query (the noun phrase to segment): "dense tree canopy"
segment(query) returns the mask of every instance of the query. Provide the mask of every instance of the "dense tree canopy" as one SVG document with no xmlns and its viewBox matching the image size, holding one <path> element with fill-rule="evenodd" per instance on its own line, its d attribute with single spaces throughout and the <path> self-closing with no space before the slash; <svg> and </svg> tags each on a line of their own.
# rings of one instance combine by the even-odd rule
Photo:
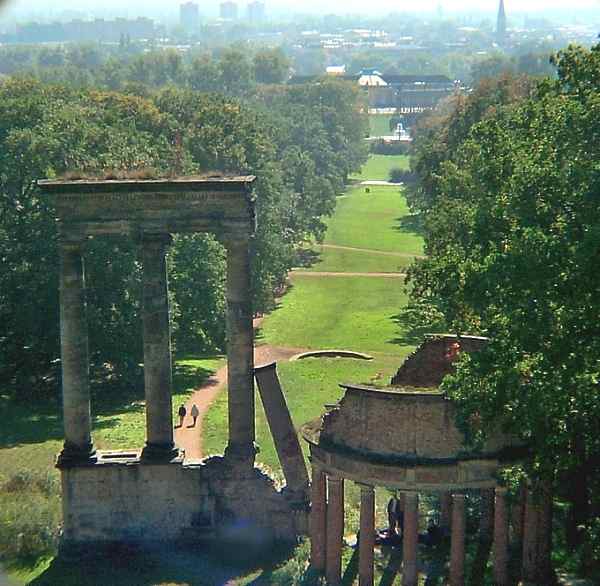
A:
<svg viewBox="0 0 600 586">
<path fill-rule="evenodd" d="M 475 443 L 495 424 L 524 437 L 533 451 L 528 473 L 533 477 L 567 478 L 566 491 L 579 522 L 592 527 L 598 514 L 600 440 L 597 431 L 600 414 L 600 335 L 600 273 L 597 269 L 600 251 L 600 166 L 600 46 L 589 50 L 572 47 L 556 56 L 558 79 L 540 82 L 532 93 L 528 83 L 502 81 L 482 88 L 447 116 L 441 128 L 432 128 L 419 145 L 415 165 L 422 180 L 416 202 L 425 217 L 427 259 L 418 263 L 410 273 L 415 296 L 433 302 L 453 330 L 490 335 L 492 341 L 484 351 L 462 358 L 456 375 L 444 383 L 461 408 L 461 423 Z"/>
<path fill-rule="evenodd" d="M 149 88 L 153 78 L 143 73 L 147 61 L 140 58 L 138 86 L 146 96 L 92 89 L 76 89 L 24 79 L 9 80 L 0 85 L 0 324 L 0 368 L 16 394 L 24 398 L 36 393 L 56 390 L 55 372 L 59 357 L 56 235 L 52 209 L 36 190 L 33 180 L 73 172 L 79 175 L 137 171 L 161 175 L 218 171 L 257 174 L 258 232 L 254 247 L 253 293 L 257 312 L 269 308 L 294 259 L 295 246 L 309 238 L 319 238 L 323 232 L 323 216 L 332 213 L 336 194 L 351 171 L 357 169 L 366 157 L 363 138 L 365 122 L 356 90 L 344 82 L 323 83 L 309 89 L 281 87 L 243 101 L 168 85 L 155 93 Z M 136 376 L 141 356 L 139 307 L 140 271 L 135 244 L 124 238 L 91 239 L 86 251 L 92 362 L 95 380 Z M 224 250 L 211 236 L 177 236 L 170 259 L 174 338 L 178 350 L 199 352 L 224 348 Z M 150 66 L 153 77 L 162 68 L 165 80 L 176 81 L 180 67 L 175 55 L 165 54 L 161 67 Z"/>
</svg>

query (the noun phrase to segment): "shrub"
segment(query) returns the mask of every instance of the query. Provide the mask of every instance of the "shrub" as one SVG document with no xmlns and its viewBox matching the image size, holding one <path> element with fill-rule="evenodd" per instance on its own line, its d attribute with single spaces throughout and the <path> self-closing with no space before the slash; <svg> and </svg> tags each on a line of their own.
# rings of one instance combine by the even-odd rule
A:
<svg viewBox="0 0 600 586">
<path fill-rule="evenodd" d="M 2 560 L 15 561 L 37 559 L 55 553 L 58 543 L 60 520 L 60 501 L 58 483 L 56 475 L 48 472 L 38 474 L 28 471 L 18 471 L 0 487 L 0 549 Z"/>
<path fill-rule="evenodd" d="M 408 155 L 410 152 L 410 143 L 402 142 L 390 142 L 382 140 L 372 141 L 370 150 L 373 154 L 390 155 Z"/>
</svg>

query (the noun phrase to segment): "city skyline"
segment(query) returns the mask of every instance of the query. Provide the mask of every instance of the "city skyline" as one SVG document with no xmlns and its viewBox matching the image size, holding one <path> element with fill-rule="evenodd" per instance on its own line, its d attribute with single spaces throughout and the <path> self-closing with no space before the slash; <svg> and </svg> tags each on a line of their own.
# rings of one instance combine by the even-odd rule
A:
<svg viewBox="0 0 600 586">
<path fill-rule="evenodd" d="M 483 4 L 477 0 L 425 0 L 418 4 L 418 10 L 414 9 L 415 4 L 392 2 L 388 0 L 375 0 L 369 3 L 367 11 L 364 2 L 353 0 L 323 2 L 319 0 L 306 0 L 302 4 L 302 8 L 298 11 L 298 4 L 289 0 L 270 0 L 267 4 L 268 11 L 273 14 L 313 13 L 318 14 L 332 13 L 341 15 L 352 14 L 368 16 L 375 16 L 395 12 L 436 12 L 440 6 L 446 14 L 459 12 L 496 13 L 498 5 L 495 0 L 491 0 Z M 57 0 L 50 8 L 46 0 L 0 0 L 0 17 L 4 13 L 11 13 L 15 15 L 38 14 L 57 15 L 66 10 L 81 13 L 99 13 L 129 16 L 160 14 L 178 14 L 182 0 L 129 0 L 126 5 L 117 0 L 104 0 L 100 3 L 96 0 Z M 543 14 L 570 13 L 577 17 L 573 10 L 591 11 L 600 11 L 600 0 L 573 0 L 566 10 L 563 3 L 558 0 L 525 0 L 517 2 L 513 0 L 506 4 L 506 12 L 516 14 L 530 12 Z M 202 15 L 218 14 L 219 10 L 220 0 L 197 1 Z M 244 8 L 249 4 L 250 0 L 236 2 L 240 8 Z"/>
</svg>

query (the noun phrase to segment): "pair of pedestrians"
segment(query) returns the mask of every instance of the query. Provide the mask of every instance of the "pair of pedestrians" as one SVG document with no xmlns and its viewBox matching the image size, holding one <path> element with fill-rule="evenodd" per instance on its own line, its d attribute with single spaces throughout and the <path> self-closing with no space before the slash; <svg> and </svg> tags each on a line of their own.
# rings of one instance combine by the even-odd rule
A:
<svg viewBox="0 0 600 586">
<path fill-rule="evenodd" d="M 178 414 L 180 419 L 178 427 L 183 427 L 183 422 L 187 414 L 187 410 L 184 404 L 179 407 Z M 195 427 L 197 419 L 199 415 L 199 410 L 195 403 L 193 404 L 190 413 L 193 419 L 193 424 L 189 427 Z"/>
</svg>

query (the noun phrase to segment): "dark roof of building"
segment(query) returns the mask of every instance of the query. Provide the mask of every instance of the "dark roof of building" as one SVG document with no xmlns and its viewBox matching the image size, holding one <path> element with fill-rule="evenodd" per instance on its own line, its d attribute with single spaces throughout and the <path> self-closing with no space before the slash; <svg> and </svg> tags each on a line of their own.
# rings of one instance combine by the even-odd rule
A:
<svg viewBox="0 0 600 586">
<path fill-rule="evenodd" d="M 441 75 L 403 75 L 383 73 L 381 76 L 387 83 L 401 83 L 405 84 L 424 83 L 435 83 L 454 84 L 447 76 Z"/>
</svg>

